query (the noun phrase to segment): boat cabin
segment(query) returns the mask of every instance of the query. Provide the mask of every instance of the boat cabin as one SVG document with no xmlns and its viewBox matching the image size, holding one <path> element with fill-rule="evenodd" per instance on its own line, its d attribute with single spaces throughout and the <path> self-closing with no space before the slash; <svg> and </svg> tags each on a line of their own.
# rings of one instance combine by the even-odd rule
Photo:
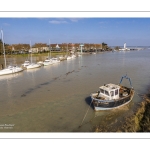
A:
<svg viewBox="0 0 150 150">
<path fill-rule="evenodd" d="M 99 92 L 99 97 L 101 97 L 108 100 L 117 99 L 119 98 L 119 92 L 120 86 L 115 84 L 110 83 L 105 85 L 104 85 L 98 88 L 100 89 Z"/>
</svg>

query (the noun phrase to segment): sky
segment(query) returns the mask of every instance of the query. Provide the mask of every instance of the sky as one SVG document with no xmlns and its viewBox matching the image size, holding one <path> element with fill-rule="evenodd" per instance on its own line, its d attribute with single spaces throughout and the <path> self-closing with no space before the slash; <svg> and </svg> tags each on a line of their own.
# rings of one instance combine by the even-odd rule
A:
<svg viewBox="0 0 150 150">
<path fill-rule="evenodd" d="M 129 46 L 150 46 L 150 18 L 89 18 L 87 17 L 83 18 L 77 17 L 79 18 L 44 18 L 46 17 L 38 18 L 39 17 L 31 18 L 20 18 L 16 17 L 8 18 L 4 18 L 0 17 L 0 27 L 3 31 L 4 42 L 8 44 L 17 44 L 21 43 L 30 44 L 30 40 L 32 45 L 38 43 L 56 44 L 67 43 L 96 43 L 98 44 L 103 42 L 111 46 L 122 46 L 125 42 Z"/>
</svg>

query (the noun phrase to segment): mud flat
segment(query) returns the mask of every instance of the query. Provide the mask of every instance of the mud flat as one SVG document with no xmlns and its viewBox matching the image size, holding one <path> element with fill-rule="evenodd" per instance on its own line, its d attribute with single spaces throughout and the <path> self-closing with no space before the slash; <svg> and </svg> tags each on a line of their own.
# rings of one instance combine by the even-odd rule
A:
<svg viewBox="0 0 150 150">
<path fill-rule="evenodd" d="M 143 98 L 142 102 L 138 103 L 136 107 L 131 111 L 128 114 L 128 115 L 120 119 L 120 118 L 115 120 L 111 125 L 105 126 L 100 125 L 93 127 L 93 130 L 96 132 L 149 132 L 150 130 L 150 94 L 146 94 L 148 95 L 144 95 Z"/>
</svg>

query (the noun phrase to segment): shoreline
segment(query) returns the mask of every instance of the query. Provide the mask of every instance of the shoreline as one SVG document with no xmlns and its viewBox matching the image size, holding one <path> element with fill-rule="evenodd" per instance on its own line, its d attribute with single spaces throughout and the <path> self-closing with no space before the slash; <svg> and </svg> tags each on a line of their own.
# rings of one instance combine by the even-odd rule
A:
<svg viewBox="0 0 150 150">
<path fill-rule="evenodd" d="M 141 102 L 137 103 L 135 107 L 127 116 L 122 118 L 121 120 L 117 120 L 113 125 L 108 127 L 106 126 L 104 127 L 99 125 L 94 127 L 93 126 L 93 131 L 96 132 L 149 132 L 150 130 L 150 91 L 149 89 L 149 93 L 142 96 L 143 100 Z"/>
</svg>

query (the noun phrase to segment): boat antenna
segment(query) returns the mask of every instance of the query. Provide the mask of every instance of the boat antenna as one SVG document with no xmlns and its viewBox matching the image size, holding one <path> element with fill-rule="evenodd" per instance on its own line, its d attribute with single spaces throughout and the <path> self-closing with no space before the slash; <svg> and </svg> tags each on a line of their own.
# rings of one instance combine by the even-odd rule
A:
<svg viewBox="0 0 150 150">
<path fill-rule="evenodd" d="M 4 43 L 3 34 L 3 30 L 1 28 L 1 35 L 3 47 L 4 57 L 5 69 L 6 67 L 6 61 L 5 50 Z"/>
</svg>

